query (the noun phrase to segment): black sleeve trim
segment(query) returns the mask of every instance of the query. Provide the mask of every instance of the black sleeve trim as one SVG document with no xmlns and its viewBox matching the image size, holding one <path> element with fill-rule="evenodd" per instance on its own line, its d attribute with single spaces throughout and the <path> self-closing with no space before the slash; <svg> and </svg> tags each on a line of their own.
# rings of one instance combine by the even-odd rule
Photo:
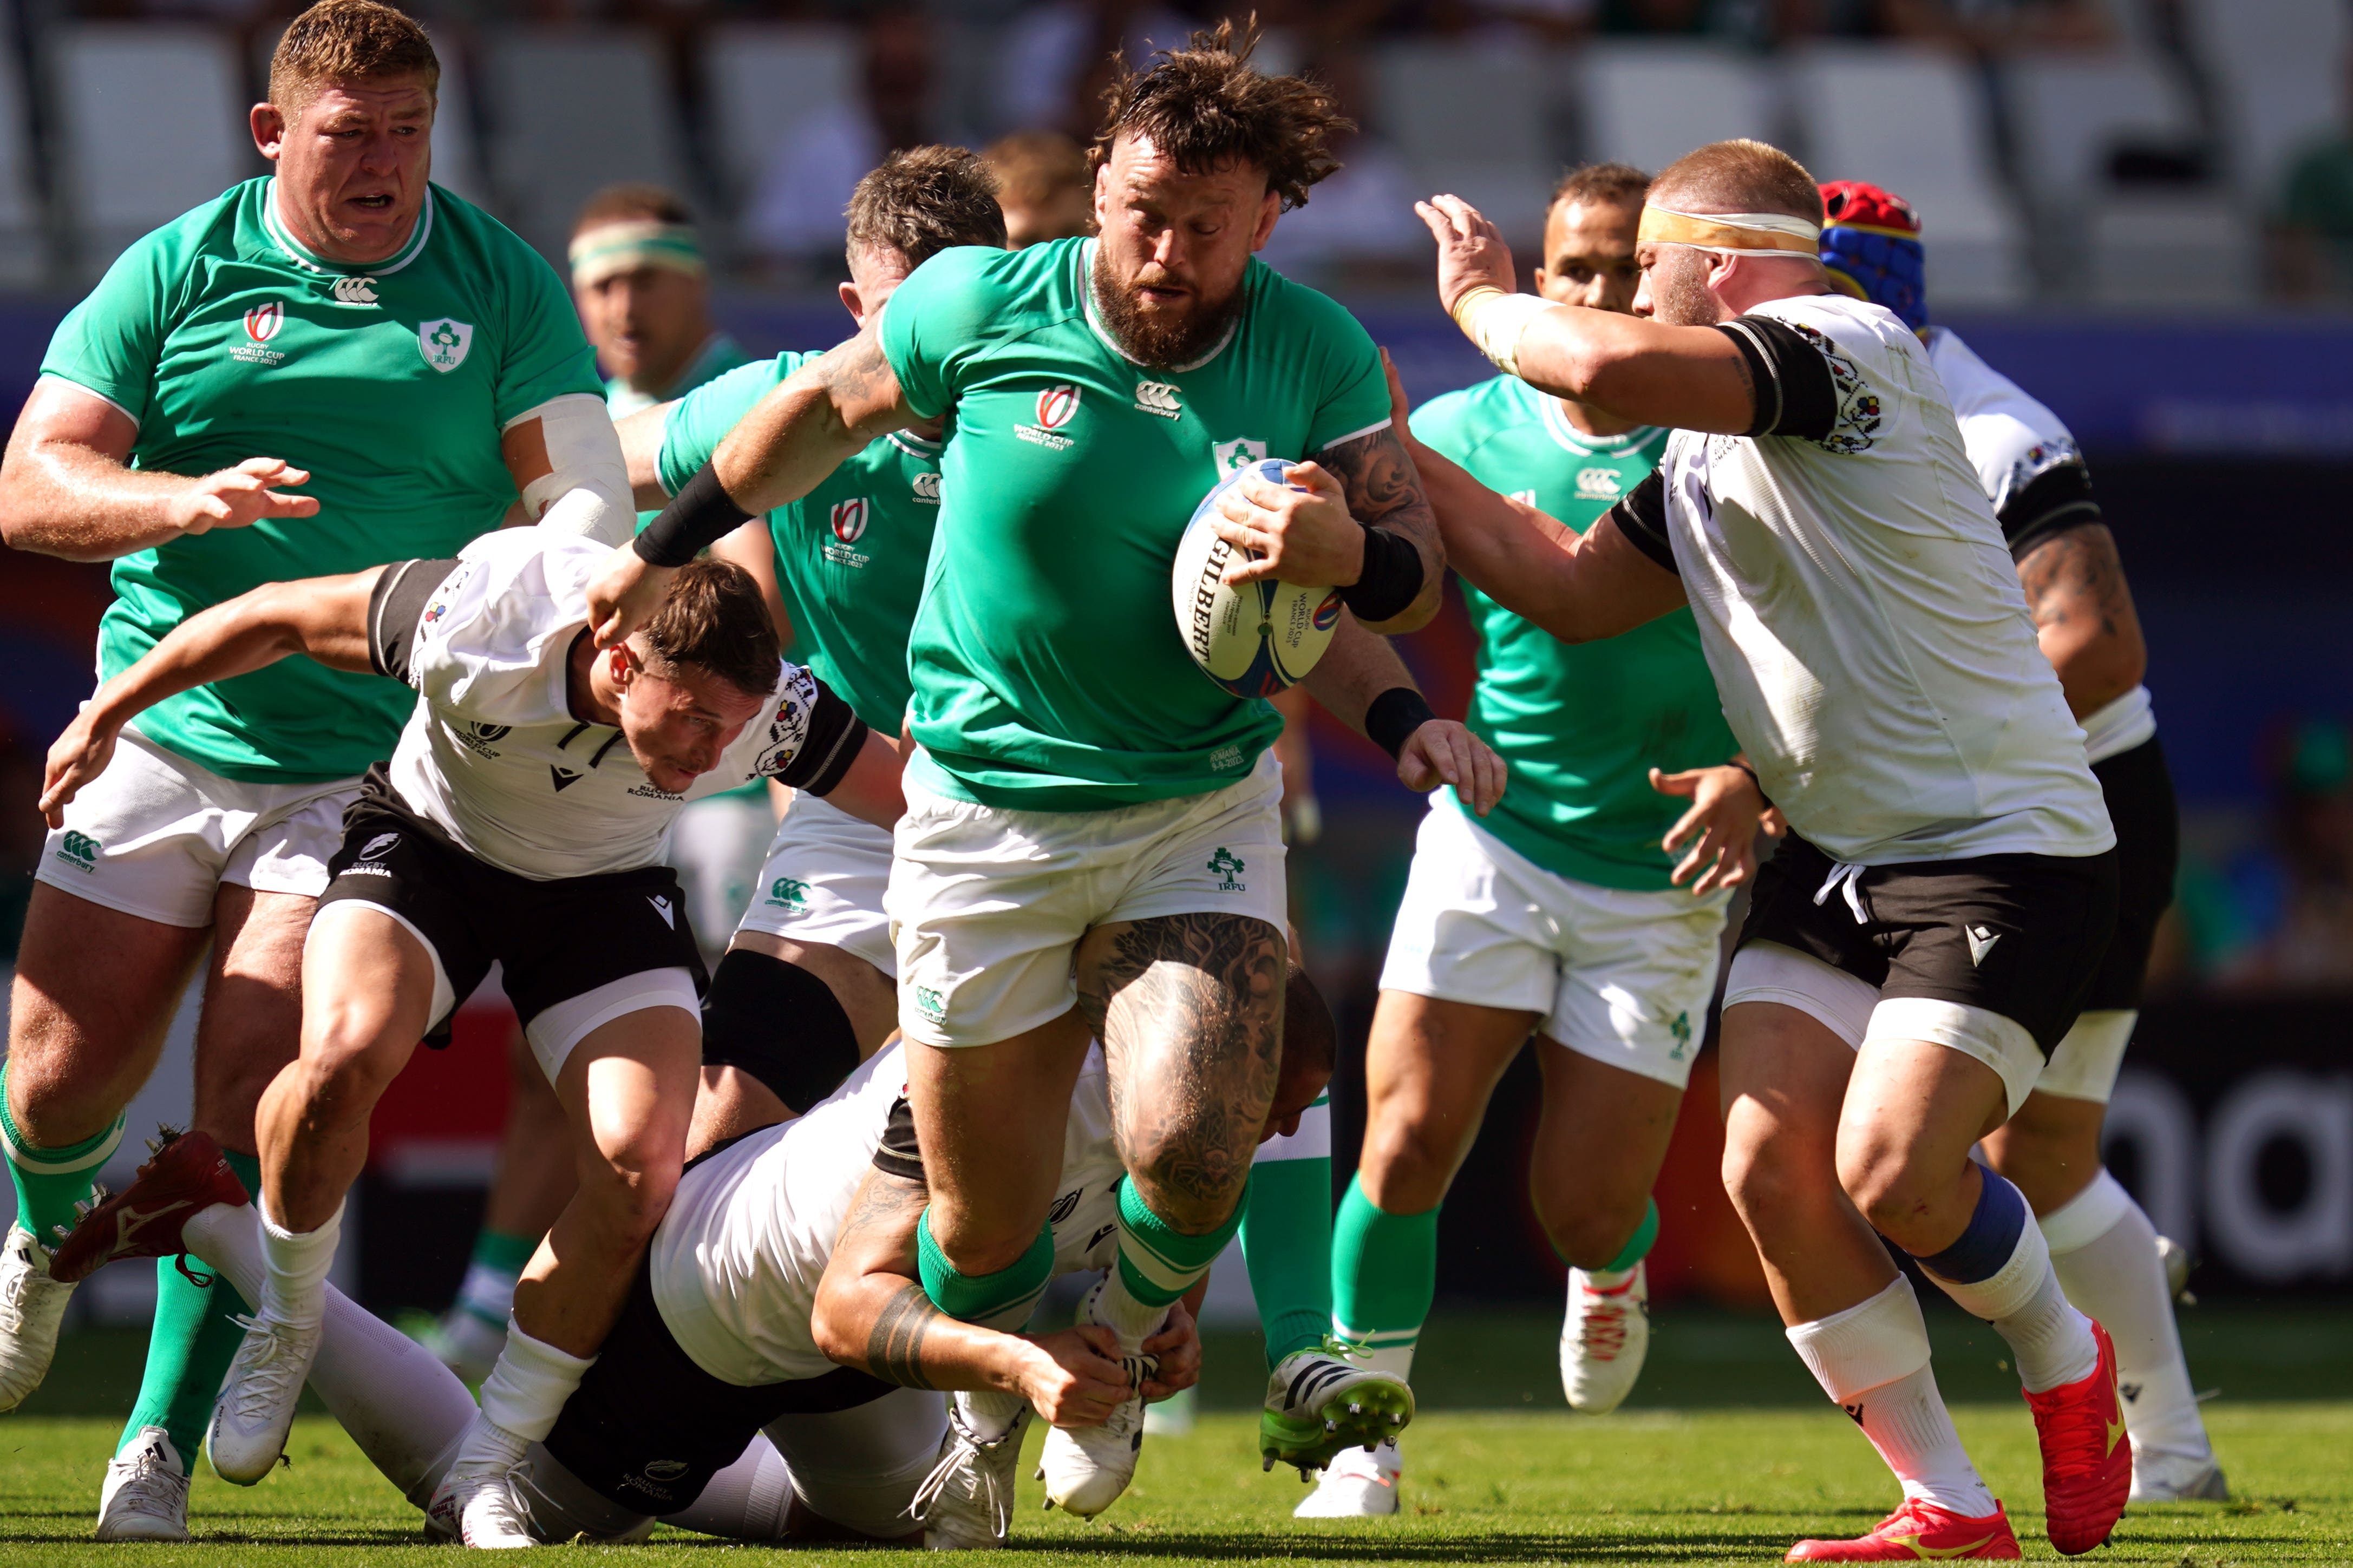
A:
<svg viewBox="0 0 2353 1568">
<path fill-rule="evenodd" d="M 375 673 L 407 683 L 410 679 L 409 661 L 417 637 L 419 621 L 438 588 L 460 563 L 454 559 L 415 559 L 389 563 L 381 573 L 370 596 L 366 629 L 371 665 Z"/>
<path fill-rule="evenodd" d="M 917 1184 L 927 1182 L 908 1100 L 902 1096 L 892 1107 L 882 1136 L 872 1159 L 873 1167 L 887 1175 Z"/>
<path fill-rule="evenodd" d="M 1771 318 L 1750 315 L 1716 326 L 1738 347 L 1749 369 L 1756 391 L 1755 417 L 1744 436 L 1782 435 L 1819 440 L 1832 433 L 1839 412 L 1839 395 L 1828 363 L 1819 347 L 1790 325 Z"/>
<path fill-rule="evenodd" d="M 1603 516 L 1615 521 L 1620 531 L 1649 559 L 1670 573 L 1680 575 L 1667 528 L 1664 480 L 1662 471 L 1654 468 L 1631 492 L 1622 498 Z"/>
<path fill-rule="evenodd" d="M 2031 548 L 2067 528 L 2105 521 L 2085 467 L 2079 461 L 2066 461 L 2047 469 L 2012 495 L 1998 516 L 2014 557 L 2021 557 Z"/>
<path fill-rule="evenodd" d="M 854 764 L 870 730 L 845 700 L 820 681 L 814 681 L 817 692 L 801 745 L 776 777 L 786 785 L 822 796 L 832 791 Z"/>
</svg>

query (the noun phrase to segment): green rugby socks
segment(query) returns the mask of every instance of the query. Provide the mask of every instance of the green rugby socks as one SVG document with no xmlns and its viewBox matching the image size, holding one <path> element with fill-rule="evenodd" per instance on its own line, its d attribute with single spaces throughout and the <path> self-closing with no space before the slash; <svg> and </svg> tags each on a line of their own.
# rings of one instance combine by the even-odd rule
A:
<svg viewBox="0 0 2353 1568">
<path fill-rule="evenodd" d="M 934 1237 L 927 1205 L 917 1227 L 918 1270 L 926 1295 L 944 1312 L 955 1319 L 1009 1332 L 1017 1331 L 1027 1323 L 1050 1277 L 1054 1253 L 1050 1225 L 1041 1222 L 1038 1236 L 1020 1259 L 1004 1270 L 982 1275 L 965 1275 L 950 1263 Z"/>
<path fill-rule="evenodd" d="M 1319 1100 L 1305 1115 L 1320 1119 L 1323 1136 L 1308 1145 L 1324 1152 L 1292 1155 L 1284 1145 L 1309 1142 L 1304 1118 L 1300 1137 L 1277 1139 L 1262 1145 L 1253 1169 L 1239 1235 L 1264 1335 L 1264 1352 L 1270 1372 L 1287 1355 L 1320 1345 L 1331 1329 L 1333 1228 L 1328 1145 L 1328 1100 Z"/>
<path fill-rule="evenodd" d="M 1247 1186 L 1228 1218 L 1211 1232 L 1198 1236 L 1180 1232 L 1150 1208 L 1132 1178 L 1122 1183 L 1119 1194 L 1118 1264 L 1100 1301 L 1100 1311 L 1124 1345 L 1131 1349 L 1157 1331 L 1169 1308 L 1203 1278 L 1239 1229 L 1250 1205 L 1250 1194 Z"/>
<path fill-rule="evenodd" d="M 157 1258 L 158 1293 L 148 1353 L 139 1394 L 115 1451 L 120 1455 L 150 1426 L 163 1427 L 192 1473 L 220 1385 L 246 1331 L 235 1321 L 237 1315 L 250 1316 L 254 1309 L 225 1278 L 215 1275 L 207 1285 L 198 1287 L 179 1270 L 177 1258 Z M 248 1193 L 259 1193 L 261 1169 L 257 1156 L 225 1150 L 227 1162 Z"/>
<path fill-rule="evenodd" d="M 1365 1194 L 1360 1178 L 1353 1180 L 1343 1198 L 1333 1232 L 1333 1296 L 1337 1335 L 1366 1351 L 1369 1365 L 1407 1377 L 1419 1335 L 1435 1298 L 1437 1207 L 1413 1215 L 1393 1215 L 1380 1209 Z"/>
<path fill-rule="evenodd" d="M 1647 1201 L 1645 1215 L 1628 1241 L 1616 1256 L 1601 1268 L 1586 1271 L 1587 1279 L 1593 1288 L 1607 1290 L 1624 1284 L 1655 1244 L 1660 1229 L 1660 1215 L 1654 1199 Z"/>
<path fill-rule="evenodd" d="M 501 1333 L 506 1332 L 519 1275 L 537 1248 L 540 1238 L 496 1231 L 486 1226 L 479 1232 L 455 1306 Z"/>
<path fill-rule="evenodd" d="M 5 1075 L 0 1073 L 0 1135 L 16 1199 L 17 1225 L 29 1232 L 45 1249 L 54 1250 L 59 1241 L 56 1226 L 70 1230 L 79 1217 L 75 1205 L 90 1198 L 97 1173 L 120 1145 L 127 1121 L 121 1113 L 109 1127 L 83 1141 L 55 1149 L 35 1146 L 20 1132 L 8 1108 Z"/>
</svg>

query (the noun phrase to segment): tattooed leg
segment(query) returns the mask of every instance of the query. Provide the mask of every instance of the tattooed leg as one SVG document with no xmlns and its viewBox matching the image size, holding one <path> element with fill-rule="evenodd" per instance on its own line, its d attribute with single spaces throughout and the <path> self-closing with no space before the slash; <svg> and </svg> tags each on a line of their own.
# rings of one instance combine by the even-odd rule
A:
<svg viewBox="0 0 2353 1568">
<path fill-rule="evenodd" d="M 1198 1236 L 1219 1230 L 1234 1214 L 1273 1094 L 1279 1065 L 1287 951 L 1282 931 L 1260 920 L 1204 912 L 1120 922 L 1092 931 L 1078 951 L 1080 1005 L 1105 1045 L 1115 1130 L 1137 1196 L 1175 1230 Z"/>
</svg>

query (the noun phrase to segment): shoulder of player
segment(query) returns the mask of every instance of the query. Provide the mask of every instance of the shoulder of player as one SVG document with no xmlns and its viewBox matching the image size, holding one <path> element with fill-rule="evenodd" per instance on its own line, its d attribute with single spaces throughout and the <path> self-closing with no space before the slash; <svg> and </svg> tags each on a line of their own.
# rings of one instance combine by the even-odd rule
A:
<svg viewBox="0 0 2353 1568">
<path fill-rule="evenodd" d="M 953 247 L 933 255 L 910 274 L 884 307 L 886 322 L 892 309 L 955 313 L 963 324 L 985 339 L 1016 338 L 1042 326 L 1083 316 L 1085 268 L 1079 258 L 1087 240 L 1070 239 L 1034 245 L 1018 252 L 980 246 Z"/>
<path fill-rule="evenodd" d="M 1987 439 L 2007 438 L 2028 445 L 2047 441 L 2073 443 L 2072 433 L 2055 413 L 2003 374 L 1990 366 L 1950 329 L 1936 327 L 1927 345 L 1929 359 L 1974 449 L 1980 437 L 1974 426 L 1983 426 Z"/>
<path fill-rule="evenodd" d="M 1311 286 L 1296 281 L 1254 257 L 1248 276 L 1250 325 L 1254 332 L 1340 342 L 1352 349 L 1371 343 L 1370 334 L 1355 314 L 1335 300 Z"/>
</svg>

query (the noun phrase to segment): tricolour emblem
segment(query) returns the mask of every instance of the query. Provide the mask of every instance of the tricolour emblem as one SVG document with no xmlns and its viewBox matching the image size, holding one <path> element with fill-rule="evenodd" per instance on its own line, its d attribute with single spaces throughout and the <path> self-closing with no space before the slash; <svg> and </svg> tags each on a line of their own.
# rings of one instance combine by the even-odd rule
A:
<svg viewBox="0 0 2353 1568">
<path fill-rule="evenodd" d="M 420 351 L 427 363 L 438 371 L 447 373 L 455 370 L 467 357 L 474 331 L 472 325 L 446 318 L 420 322 L 417 330 Z"/>
<path fill-rule="evenodd" d="M 1039 393 L 1037 407 L 1037 425 L 1049 431 L 1058 430 L 1068 425 L 1074 416 L 1079 404 L 1080 392 L 1075 385 L 1060 384 Z"/>
<path fill-rule="evenodd" d="M 869 502 L 865 497 L 844 500 L 834 504 L 830 512 L 830 527 L 836 537 L 844 543 L 855 542 L 865 531 L 869 519 Z"/>
<path fill-rule="evenodd" d="M 266 343 L 275 336 L 282 327 L 284 312 L 282 304 L 275 300 L 247 310 L 244 319 L 244 326 L 249 339 L 256 343 Z"/>
</svg>

